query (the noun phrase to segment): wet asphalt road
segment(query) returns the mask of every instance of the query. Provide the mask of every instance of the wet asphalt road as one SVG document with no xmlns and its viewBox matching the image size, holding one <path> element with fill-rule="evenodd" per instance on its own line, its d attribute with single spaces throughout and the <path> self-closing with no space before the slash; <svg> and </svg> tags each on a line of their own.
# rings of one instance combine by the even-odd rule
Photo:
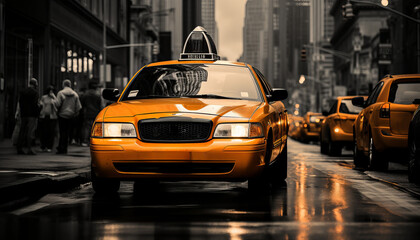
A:
<svg viewBox="0 0 420 240">
<path fill-rule="evenodd" d="M 184 239 L 230 239 L 234 240 L 259 239 L 420 239 L 420 200 L 390 185 L 374 179 L 366 172 L 352 169 L 350 155 L 336 158 L 319 155 L 319 146 L 302 144 L 289 139 L 289 163 L 287 184 L 267 192 L 256 193 L 248 192 L 246 183 L 210 182 L 166 182 L 148 189 L 140 188 L 133 189 L 133 182 L 123 182 L 118 194 L 106 197 L 95 195 L 89 183 L 73 191 L 63 194 L 50 194 L 31 205 L 5 213 L 0 213 L 0 239 Z"/>
</svg>

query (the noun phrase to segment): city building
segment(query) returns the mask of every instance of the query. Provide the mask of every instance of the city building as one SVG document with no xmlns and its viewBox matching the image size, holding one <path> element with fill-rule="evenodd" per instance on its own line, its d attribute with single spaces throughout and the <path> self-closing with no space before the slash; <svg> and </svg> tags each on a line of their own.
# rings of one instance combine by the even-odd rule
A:
<svg viewBox="0 0 420 240">
<path fill-rule="evenodd" d="M 41 95 L 48 85 L 54 85 L 57 90 L 61 89 L 61 81 L 67 78 L 71 80 L 75 90 L 81 91 L 87 87 L 89 81 L 95 80 L 101 83 L 103 87 L 122 85 L 123 79 L 128 77 L 128 65 L 129 57 L 127 48 L 104 49 L 104 45 L 111 46 L 127 44 L 129 40 L 129 0 L 115 1 L 103 0 L 73 0 L 69 1 L 51 0 L 30 1 L 16 0 L 1 0 L 0 5 L 0 26 L 1 32 L 0 59 L 0 109 L 1 113 L 0 122 L 0 138 L 11 136 L 15 123 L 15 114 L 20 90 L 28 86 L 29 79 L 35 77 L 39 82 L 39 91 Z M 106 58 L 106 65 L 102 62 Z M 107 56 L 102 56 L 105 51 Z"/>
<path fill-rule="evenodd" d="M 351 58 L 347 60 L 339 57 L 334 57 L 334 70 L 337 74 L 336 85 L 341 85 L 346 87 L 348 95 L 359 94 L 368 94 L 374 85 L 387 74 L 395 74 L 416 73 L 420 70 L 417 66 L 419 61 L 416 54 L 417 50 L 416 44 L 418 40 L 416 38 L 417 26 L 415 22 L 405 17 L 387 10 L 383 7 L 378 6 L 379 2 L 372 2 L 372 4 L 367 4 L 353 3 L 351 6 L 353 16 L 343 16 L 342 11 L 342 6 L 348 2 L 345 0 L 336 0 L 333 5 L 330 12 L 334 18 L 335 24 L 334 34 L 330 40 L 334 50 L 348 53 Z M 390 2 L 386 8 L 390 8 L 412 18 L 416 18 L 415 7 L 420 4 L 415 1 L 411 1 L 395 0 Z"/>
</svg>

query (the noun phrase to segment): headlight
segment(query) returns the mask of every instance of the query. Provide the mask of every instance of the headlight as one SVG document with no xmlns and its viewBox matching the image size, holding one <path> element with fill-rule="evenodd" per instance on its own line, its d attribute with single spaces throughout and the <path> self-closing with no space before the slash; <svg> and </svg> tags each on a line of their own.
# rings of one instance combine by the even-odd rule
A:
<svg viewBox="0 0 420 240">
<path fill-rule="evenodd" d="M 134 125 L 130 123 L 96 123 L 92 131 L 92 137 L 116 137 L 129 138 L 133 138 L 137 137 L 136 131 Z"/>
<path fill-rule="evenodd" d="M 214 138 L 253 138 L 262 137 L 264 136 L 263 131 L 261 124 L 257 123 L 234 123 L 230 124 L 226 123 L 222 123 L 217 126 L 214 133 Z"/>
</svg>

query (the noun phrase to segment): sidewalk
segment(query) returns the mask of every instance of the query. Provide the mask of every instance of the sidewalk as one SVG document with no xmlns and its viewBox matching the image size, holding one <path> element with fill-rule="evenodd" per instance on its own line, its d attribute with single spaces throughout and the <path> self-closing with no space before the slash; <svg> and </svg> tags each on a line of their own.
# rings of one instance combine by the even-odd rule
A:
<svg viewBox="0 0 420 240">
<path fill-rule="evenodd" d="M 69 145 L 68 154 L 64 155 L 57 155 L 54 151 L 50 153 L 44 152 L 37 152 L 37 155 L 18 155 L 15 148 L 12 144 L 11 139 L 6 139 L 0 142 L 0 209 L 13 207 L 44 195 L 51 192 L 63 192 L 86 182 L 90 181 L 90 151 L 89 147 L 85 147 Z"/>
</svg>

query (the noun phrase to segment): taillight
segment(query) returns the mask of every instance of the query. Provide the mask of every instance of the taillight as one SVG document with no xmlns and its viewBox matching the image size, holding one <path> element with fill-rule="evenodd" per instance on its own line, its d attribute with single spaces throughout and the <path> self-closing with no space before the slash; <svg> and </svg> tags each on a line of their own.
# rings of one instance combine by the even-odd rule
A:
<svg viewBox="0 0 420 240">
<path fill-rule="evenodd" d="M 387 103 L 383 105 L 382 106 L 379 113 L 381 119 L 382 118 L 390 118 L 390 105 L 391 104 Z"/>
</svg>

